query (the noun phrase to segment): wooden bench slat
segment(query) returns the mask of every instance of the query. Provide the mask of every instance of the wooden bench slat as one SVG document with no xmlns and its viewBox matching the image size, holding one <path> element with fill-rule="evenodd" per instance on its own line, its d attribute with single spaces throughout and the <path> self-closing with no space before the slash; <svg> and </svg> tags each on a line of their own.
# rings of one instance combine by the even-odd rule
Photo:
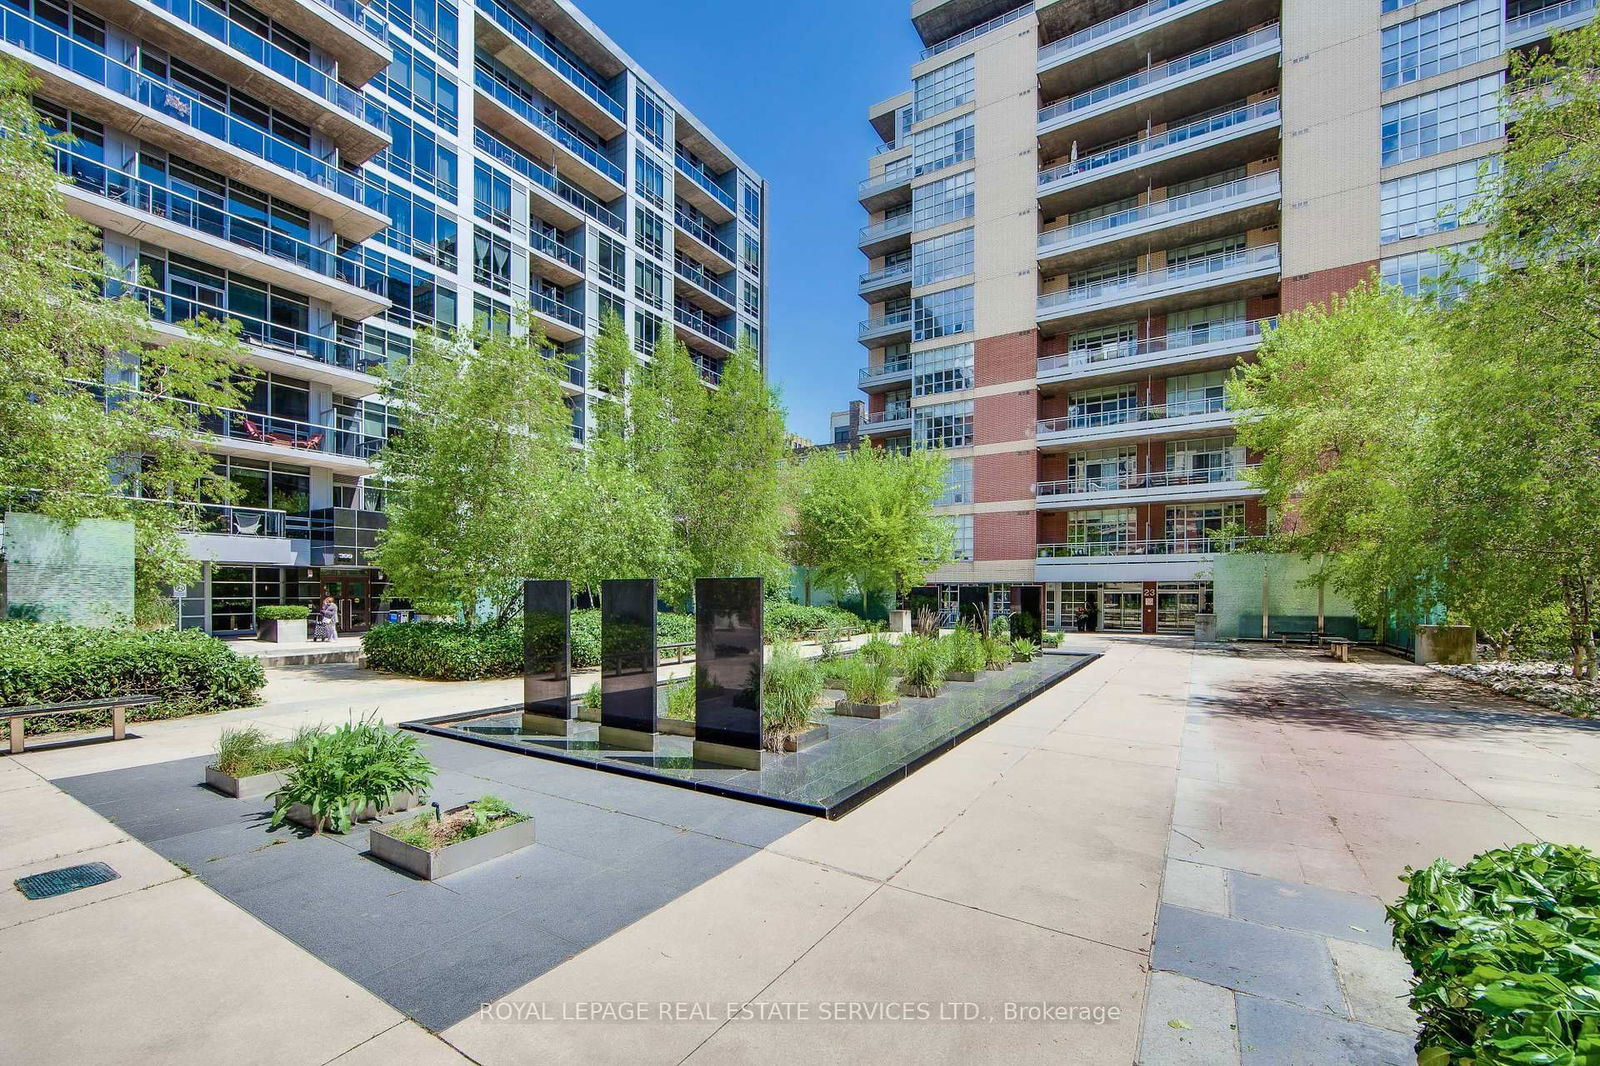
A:
<svg viewBox="0 0 1600 1066">
<path fill-rule="evenodd" d="M 0 707 L 0 718 L 8 718 L 24 716 L 39 716 L 85 710 L 109 709 L 117 707 L 136 707 L 149 705 L 160 701 L 160 697 L 149 695 L 132 695 L 124 697 L 119 697 L 54 704 L 47 704 L 16 707 Z"/>
</svg>

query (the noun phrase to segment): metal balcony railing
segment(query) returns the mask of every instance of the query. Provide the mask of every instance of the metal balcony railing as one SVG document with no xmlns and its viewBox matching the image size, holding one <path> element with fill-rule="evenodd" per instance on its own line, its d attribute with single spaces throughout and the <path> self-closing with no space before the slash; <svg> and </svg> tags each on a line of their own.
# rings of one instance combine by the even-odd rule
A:
<svg viewBox="0 0 1600 1066">
<path fill-rule="evenodd" d="M 734 262 L 734 251 L 726 242 L 719 237 L 702 221 L 685 212 L 681 208 L 677 208 L 674 213 L 678 228 L 691 235 L 730 262 Z"/>
<path fill-rule="evenodd" d="M 609 209 L 592 196 L 556 175 L 521 152 L 481 128 L 474 129 L 474 146 L 511 168 L 523 177 L 549 191 L 574 208 L 620 234 L 627 232 L 623 217 Z"/>
<path fill-rule="evenodd" d="M 904 280 L 909 280 L 912 268 L 910 263 L 903 263 L 898 265 L 864 273 L 860 276 L 859 283 L 860 290 L 868 290 L 879 286 Z"/>
<path fill-rule="evenodd" d="M 677 322 L 729 349 L 735 348 L 735 338 L 731 332 L 715 324 L 700 309 L 678 303 L 674 308 L 674 317 Z"/>
<path fill-rule="evenodd" d="M 1045 294 L 1038 301 L 1039 313 L 1058 312 L 1105 299 L 1135 298 L 1187 281 L 1210 285 L 1233 273 L 1250 273 L 1275 269 L 1279 262 L 1279 247 L 1275 244 L 1210 255 L 1154 271 L 1140 273 L 1125 277 L 1074 285 L 1063 291 Z"/>
<path fill-rule="evenodd" d="M 679 147 L 675 154 L 677 170 L 689 177 L 695 185 L 710 195 L 731 213 L 737 211 L 733 195 L 716 183 L 716 178 L 703 165 L 691 157 Z"/>
<path fill-rule="evenodd" d="M 957 47 L 1032 13 L 1034 9 L 1034 3 L 1030 2 L 990 19 L 974 27 L 935 44 L 923 50 L 922 58 L 927 59 Z"/>
<path fill-rule="evenodd" d="M 1046 543 L 1037 545 L 1037 558 L 1042 560 L 1126 556 L 1207 554 L 1231 550 L 1240 546 L 1251 538 L 1218 536 L 1149 539 L 1113 538 L 1077 541 L 1065 543 Z"/>
<path fill-rule="evenodd" d="M 1218 114 L 1144 138 L 1089 154 L 1078 159 L 1043 170 L 1039 175 L 1040 191 L 1048 191 L 1047 187 L 1080 174 L 1148 155 L 1280 113 L 1281 101 L 1275 97 Z"/>
<path fill-rule="evenodd" d="M 150 502 L 177 509 L 180 531 L 187 533 L 210 534 L 267 538 L 285 538 L 287 534 L 287 516 L 284 510 L 182 501 L 163 500 Z"/>
<path fill-rule="evenodd" d="M 333 424 L 323 424 L 235 409 L 205 407 L 193 401 L 173 398 L 170 402 L 187 407 L 196 413 L 200 430 L 214 437 L 284 448 L 303 455 L 321 453 L 368 460 L 377 454 L 386 442 L 386 438 L 365 433 L 356 419 L 337 418 Z M 134 389 L 97 383 L 78 382 L 110 408 L 115 408 L 123 397 L 135 396 L 150 397 L 154 394 Z"/>
<path fill-rule="evenodd" d="M 489 67 L 479 63 L 475 69 L 475 83 L 478 88 L 532 126 L 539 130 L 596 171 L 619 185 L 625 184 L 624 174 L 620 167 L 541 110 L 515 88 Z"/>
<path fill-rule="evenodd" d="M 863 180 L 858 184 L 858 197 L 865 197 L 909 183 L 913 175 L 913 162 L 908 158 L 889 167 L 880 174 Z"/>
<path fill-rule="evenodd" d="M 881 426 L 904 421 L 909 422 L 913 416 L 909 404 L 894 404 L 888 406 L 885 410 L 876 412 L 868 412 L 863 416 L 862 424 L 870 426 Z"/>
<path fill-rule="evenodd" d="M 1148 472 L 1122 471 L 1110 475 L 1092 476 L 1039 483 L 1036 487 L 1036 498 L 1043 500 L 1067 496 L 1123 491 L 1224 484 L 1245 481 L 1245 471 L 1257 468 L 1252 464 L 1230 464 L 1201 469 L 1152 471 Z"/>
<path fill-rule="evenodd" d="M 890 379 L 909 375 L 912 371 L 912 361 L 909 357 L 896 360 L 888 361 L 876 367 L 864 367 L 859 372 L 859 380 L 863 384 L 883 379 Z"/>
<path fill-rule="evenodd" d="M 912 228 L 911 212 L 861 228 L 859 235 L 858 244 L 866 244 L 874 241 L 909 233 Z"/>
<path fill-rule="evenodd" d="M 1187 350 L 1231 341 L 1258 340 L 1264 328 L 1277 325 L 1276 316 L 1257 320 L 1242 320 L 1174 331 L 1164 336 L 1139 341 L 1115 342 L 1074 350 L 1063 354 L 1038 358 L 1038 375 L 1067 370 L 1077 370 L 1100 364 L 1143 358 L 1165 354 L 1178 355 Z"/>
<path fill-rule="evenodd" d="M 1116 98 L 1186 76 L 1205 67 L 1217 64 L 1280 39 L 1280 27 L 1274 24 L 1219 43 L 1083 92 L 1043 108 L 1037 114 L 1041 126 Z"/>
<path fill-rule="evenodd" d="M 1209 414 L 1218 414 L 1232 411 L 1223 395 L 1205 394 L 1195 398 L 1154 405 L 1119 404 L 1115 401 L 1070 406 L 1067 415 L 1038 421 L 1036 429 L 1038 435 L 1170 420 Z"/>
<path fill-rule="evenodd" d="M 537 32 L 508 9 L 492 0 L 476 0 L 476 6 L 504 31 L 525 48 L 547 64 L 561 77 L 618 122 L 626 124 L 625 107 L 584 73 L 548 45 Z"/>
<path fill-rule="evenodd" d="M 1124 29 L 1154 18 L 1172 9 L 1187 4 L 1193 0 L 1150 0 L 1148 2 L 1041 47 L 1039 51 L 1039 66 L 1041 71 L 1060 56 L 1084 48 Z"/>
<path fill-rule="evenodd" d="M 361 0 L 318 0 L 321 4 L 380 42 L 386 43 L 388 38 L 387 24 L 369 11 Z"/>
<path fill-rule="evenodd" d="M 1573 18 L 1583 13 L 1596 11 L 1596 0 L 1565 0 L 1565 2 L 1542 8 L 1507 20 L 1505 30 L 1505 40 L 1512 41 L 1543 26 Z"/>
<path fill-rule="evenodd" d="M 1281 190 L 1280 173 L 1274 171 L 1244 177 L 1205 189 L 1167 198 L 1061 228 L 1040 233 L 1037 246 L 1042 255 L 1127 227 L 1134 226 L 1189 212 L 1197 212 L 1209 207 L 1213 213 L 1227 210 L 1230 204 L 1255 199 Z"/>
<path fill-rule="evenodd" d="M 717 297 L 730 306 L 734 304 L 735 294 L 732 286 L 714 276 L 699 263 L 680 254 L 675 254 L 675 273 L 693 284 Z"/>
<path fill-rule="evenodd" d="M 858 337 L 864 339 L 885 332 L 896 332 L 910 329 L 913 317 L 912 312 L 908 310 L 877 318 L 865 320 L 860 324 Z"/>
</svg>

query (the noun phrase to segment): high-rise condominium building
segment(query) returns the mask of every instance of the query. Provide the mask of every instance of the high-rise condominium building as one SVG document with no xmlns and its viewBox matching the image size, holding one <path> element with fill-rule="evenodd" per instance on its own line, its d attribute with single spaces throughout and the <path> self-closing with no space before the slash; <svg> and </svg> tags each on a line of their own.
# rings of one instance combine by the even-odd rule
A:
<svg viewBox="0 0 1600 1066">
<path fill-rule="evenodd" d="M 1268 516 L 1240 472 L 1257 459 L 1238 446 L 1223 386 L 1230 367 L 1253 355 L 1264 323 L 1348 289 L 1374 271 L 1410 289 L 1440 269 L 1440 251 L 1475 239 L 1454 208 L 1471 199 L 1480 169 L 1505 143 L 1499 101 L 1509 51 L 1546 46 L 1551 33 L 1592 19 L 1596 0 L 1036 0 L 913 0 L 911 17 L 926 47 L 911 69 L 911 90 L 871 107 L 868 119 L 882 139 L 858 195 L 870 217 L 857 242 L 869 262 L 858 289 L 870 308 L 858 337 L 869 353 L 860 383 L 869 404 L 864 431 L 886 448 L 945 447 L 954 460 L 946 502 L 960 559 L 934 577 L 948 613 L 964 601 L 1006 611 L 1017 597 L 1037 598 L 1050 624 L 1069 626 L 1085 608 L 1103 630 L 1188 632 L 1211 601 L 1210 569 L 1221 534 L 1262 531 Z"/>
<path fill-rule="evenodd" d="M 55 156 L 70 208 L 100 229 L 107 254 L 132 286 L 143 267 L 155 317 L 172 324 L 203 314 L 239 321 L 260 379 L 248 406 L 213 420 L 207 442 L 241 494 L 237 507 L 195 509 L 194 553 L 206 562 L 204 582 L 182 591 L 181 623 L 221 633 L 251 629 L 256 605 L 337 597 L 346 629 L 363 630 L 386 606 L 386 581 L 367 559 L 384 510 L 372 460 L 389 427 L 372 369 L 405 356 L 419 329 L 483 324 L 505 330 L 516 306 L 526 304 L 548 337 L 569 355 L 573 434 L 583 439 L 589 395 L 584 354 L 607 310 L 622 315 L 638 352 L 649 353 L 663 321 L 672 322 L 711 382 L 742 336 L 764 349 L 767 190 L 763 180 L 567 0 L 156 0 L 0 0 L 1 54 L 23 61 L 38 78 L 37 108 L 75 141 Z"/>
</svg>

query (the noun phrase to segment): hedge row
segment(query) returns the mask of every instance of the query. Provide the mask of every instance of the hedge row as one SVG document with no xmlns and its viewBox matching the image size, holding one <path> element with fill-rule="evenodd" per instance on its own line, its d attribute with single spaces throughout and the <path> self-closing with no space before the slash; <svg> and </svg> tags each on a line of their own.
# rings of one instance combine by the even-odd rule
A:
<svg viewBox="0 0 1600 1066">
<path fill-rule="evenodd" d="M 194 630 L 137 631 L 12 621 L 0 623 L 0 705 L 12 706 L 69 702 L 138 694 L 162 696 L 161 703 L 130 711 L 130 720 L 148 720 L 222 711 L 255 703 L 265 679 L 259 660 L 235 654 L 224 642 Z M 30 733 L 86 728 L 109 723 L 109 711 L 43 717 L 27 723 Z"/>
<path fill-rule="evenodd" d="M 860 617 L 846 610 L 832 606 L 807 606 L 785 602 L 769 600 L 764 606 L 764 629 L 768 640 L 798 640 L 803 634 L 816 630 L 832 628 L 860 629 L 864 624 Z"/>
</svg>

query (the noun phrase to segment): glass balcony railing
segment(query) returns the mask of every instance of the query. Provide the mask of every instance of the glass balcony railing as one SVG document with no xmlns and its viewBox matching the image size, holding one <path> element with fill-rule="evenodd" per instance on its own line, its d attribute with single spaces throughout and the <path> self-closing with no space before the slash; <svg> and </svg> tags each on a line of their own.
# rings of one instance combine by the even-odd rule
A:
<svg viewBox="0 0 1600 1066">
<path fill-rule="evenodd" d="M 735 212 L 736 206 L 733 196 L 718 184 L 715 177 L 701 164 L 689 156 L 680 148 L 676 153 L 676 164 L 678 171 L 689 177 L 694 184 L 708 194 L 731 213 Z"/>
<path fill-rule="evenodd" d="M 541 290 L 530 290 L 526 295 L 529 305 L 537 312 L 556 319 L 581 332 L 584 328 L 584 315 L 580 309 L 564 302 Z"/>
<path fill-rule="evenodd" d="M 678 253 L 675 257 L 675 270 L 676 274 L 714 295 L 730 306 L 734 303 L 735 295 L 732 286 L 714 276 L 699 263 Z"/>
<path fill-rule="evenodd" d="M 334 424 L 321 424 L 249 411 L 225 408 L 210 408 L 189 400 L 173 399 L 173 403 L 187 407 L 196 413 L 198 426 L 202 432 L 216 438 L 284 448 L 300 454 L 318 453 L 367 460 L 376 455 L 386 442 L 386 438 L 366 433 L 358 419 L 337 418 Z M 109 408 L 115 408 L 123 397 L 153 395 L 139 390 L 96 384 L 83 383 Z"/>
<path fill-rule="evenodd" d="M 285 510 L 170 500 L 150 500 L 150 504 L 176 509 L 179 531 L 186 533 L 284 539 L 288 534 L 287 516 Z"/>
<path fill-rule="evenodd" d="M 1205 256 L 1161 269 L 1107 280 L 1069 286 L 1066 290 L 1043 295 L 1038 302 L 1038 312 L 1059 314 L 1076 307 L 1110 299 L 1135 298 L 1187 282 L 1211 284 L 1224 279 L 1229 274 L 1250 274 L 1277 269 L 1280 249 L 1274 244 Z"/>
<path fill-rule="evenodd" d="M 1040 191 L 1049 191 L 1049 186 L 1092 171 L 1149 155 L 1262 119 L 1279 115 L 1282 106 L 1276 97 L 1217 114 L 1144 138 L 1089 154 L 1073 161 L 1046 169 L 1039 174 Z"/>
<path fill-rule="evenodd" d="M 383 20 L 368 10 L 362 0 L 318 0 L 321 5 L 336 13 L 353 25 L 381 42 L 388 42 L 387 25 Z"/>
<path fill-rule="evenodd" d="M 547 64 L 572 86 L 620 123 L 626 123 L 624 106 L 584 73 L 548 45 L 538 33 L 504 7 L 493 0 L 476 0 L 476 6 L 514 39 Z"/>
<path fill-rule="evenodd" d="M 1565 2 L 1555 4 L 1506 20 L 1505 39 L 1509 41 L 1516 40 L 1544 26 L 1574 18 L 1582 14 L 1595 12 L 1597 4 L 1595 0 L 1565 0 Z"/>
<path fill-rule="evenodd" d="M 531 230 L 528 236 L 530 247 L 550 258 L 558 260 L 580 273 L 584 272 L 585 264 L 584 256 L 578 251 L 562 244 L 542 231 Z"/>
<path fill-rule="evenodd" d="M 1226 463 L 1217 466 L 1200 469 L 1151 471 L 1147 472 L 1125 471 L 1041 483 L 1036 486 L 1036 497 L 1041 500 L 1069 496 L 1121 491 L 1243 483 L 1247 470 L 1256 469 L 1254 465 Z"/>
<path fill-rule="evenodd" d="M 1034 11 L 1034 4 L 1030 2 L 990 19 L 974 27 L 924 49 L 922 58 L 927 59 L 960 46 L 1027 15 Z"/>
<path fill-rule="evenodd" d="M 480 64 L 475 68 L 475 83 L 478 88 L 519 117 L 545 134 L 602 175 L 619 185 L 624 184 L 624 175 L 620 167 L 537 107 L 487 66 Z"/>
<path fill-rule="evenodd" d="M 674 319 L 680 324 L 728 349 L 735 348 L 735 336 L 728 330 L 717 325 L 703 312 L 691 305 L 679 303 L 674 306 Z"/>
<path fill-rule="evenodd" d="M 532 183 L 544 188 L 584 214 L 620 234 L 626 232 L 624 219 L 596 199 L 573 185 L 486 131 L 480 128 L 474 130 L 474 147 L 501 162 Z"/>
<path fill-rule="evenodd" d="M 903 422 L 909 422 L 913 416 L 909 403 L 897 403 L 888 405 L 883 411 L 865 413 L 862 421 L 863 425 L 874 426 L 883 426 Z"/>
<path fill-rule="evenodd" d="M 675 210 L 675 220 L 678 228 L 694 237 L 729 262 L 734 262 L 734 253 L 732 248 L 712 231 L 706 223 L 690 215 L 680 208 Z"/>
<path fill-rule="evenodd" d="M 198 0 L 151 0 L 159 7 L 211 37 L 327 101 L 337 108 L 362 121 L 369 121 L 362 93 L 339 82 L 332 75 L 316 68 L 227 17 L 215 8 Z"/>
<path fill-rule="evenodd" d="M 1210 535 L 1200 534 L 1195 536 L 1157 539 L 1140 539 L 1132 537 L 1107 537 L 1062 543 L 1041 544 L 1037 545 L 1037 558 L 1041 560 L 1125 556 L 1208 554 L 1232 550 L 1250 538 L 1231 537 L 1220 534 Z"/>
<path fill-rule="evenodd" d="M 361 176 L 339 168 L 332 153 L 320 158 L 175 86 L 162 82 L 110 58 L 106 53 L 8 6 L 0 9 L 0 33 L 9 44 L 151 110 L 173 122 L 197 130 L 267 162 L 291 172 L 356 203 L 363 203 L 366 186 Z"/>
<path fill-rule="evenodd" d="M 1277 318 L 1271 317 L 1257 320 L 1242 320 L 1176 330 L 1164 336 L 1138 341 L 1115 342 L 1082 348 L 1058 355 L 1038 358 L 1038 375 L 1043 376 L 1054 372 L 1080 370 L 1098 365 L 1165 355 L 1180 357 L 1185 351 L 1231 341 L 1259 341 L 1263 328 L 1276 325 Z"/>
<path fill-rule="evenodd" d="M 859 381 L 864 384 L 884 380 L 889 380 L 910 375 L 912 371 L 912 359 L 904 358 L 885 362 L 876 367 L 870 366 L 862 368 L 859 373 Z"/>
<path fill-rule="evenodd" d="M 1150 0 L 1148 2 L 1041 47 L 1039 51 L 1039 66 L 1042 70 L 1061 56 L 1089 46 L 1124 29 L 1154 18 L 1174 8 L 1183 6 L 1193 0 Z"/>
<path fill-rule="evenodd" d="M 1280 27 L 1273 24 L 1091 89 L 1041 109 L 1038 114 L 1038 121 L 1042 126 L 1122 96 L 1186 76 L 1207 66 L 1218 64 L 1280 39 Z"/>
<path fill-rule="evenodd" d="M 910 263 L 903 263 L 898 265 L 864 273 L 860 276 L 859 287 L 862 291 L 868 291 L 872 289 L 909 280 L 912 268 Z"/>
<path fill-rule="evenodd" d="M 906 213 L 862 228 L 859 234 L 858 244 L 866 244 L 896 236 L 909 233 L 912 228 L 912 217 L 910 211 Z"/>
<path fill-rule="evenodd" d="M 94 193 L 107 200 L 168 221 L 188 229 L 300 266 L 308 271 L 364 289 L 366 277 L 364 267 L 329 250 L 263 226 L 259 221 L 232 214 L 217 206 L 149 182 L 62 147 L 54 148 L 56 169 L 76 187 Z"/>
<path fill-rule="evenodd" d="M 1159 221 L 1164 218 L 1211 208 L 1215 211 L 1226 210 L 1230 203 L 1249 201 L 1281 190 L 1280 174 L 1275 171 L 1245 177 L 1191 193 L 1182 194 L 1039 234 L 1038 247 L 1042 254 L 1114 233 L 1118 229 Z"/>
<path fill-rule="evenodd" d="M 909 310 L 863 321 L 859 328 L 859 338 L 864 339 L 880 335 L 911 330 L 913 316 L 912 311 Z"/>
<path fill-rule="evenodd" d="M 858 195 L 864 197 L 909 183 L 913 175 L 913 164 L 909 158 L 893 165 L 880 174 L 863 180 L 858 184 Z"/>
<path fill-rule="evenodd" d="M 1058 433 L 1172 420 L 1173 419 L 1225 413 L 1231 410 L 1227 405 L 1225 396 L 1220 393 L 1206 393 L 1197 397 L 1153 405 L 1138 405 L 1130 401 L 1105 401 L 1069 406 L 1067 415 L 1038 421 L 1036 429 L 1039 436 Z"/>
</svg>

